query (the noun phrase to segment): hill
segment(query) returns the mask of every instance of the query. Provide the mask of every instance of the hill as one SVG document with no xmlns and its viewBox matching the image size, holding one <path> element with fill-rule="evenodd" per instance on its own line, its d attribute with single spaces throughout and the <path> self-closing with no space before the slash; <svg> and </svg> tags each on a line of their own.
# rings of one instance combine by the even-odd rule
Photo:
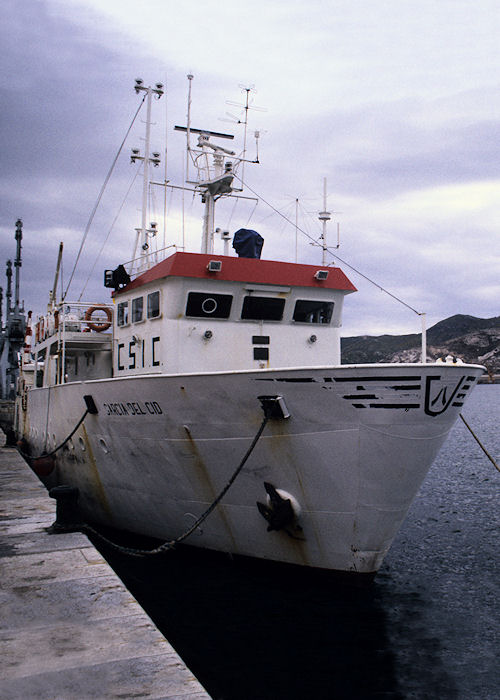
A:
<svg viewBox="0 0 500 700">
<path fill-rule="evenodd" d="M 500 316 L 486 319 L 465 315 L 455 315 L 433 325 L 427 332 L 427 360 L 435 360 L 450 354 L 467 362 L 485 365 L 490 373 L 500 374 Z M 372 363 L 377 362 L 414 362 L 420 358 L 421 334 L 416 334 L 402 335 L 362 336 L 341 338 L 342 364 Z"/>
</svg>

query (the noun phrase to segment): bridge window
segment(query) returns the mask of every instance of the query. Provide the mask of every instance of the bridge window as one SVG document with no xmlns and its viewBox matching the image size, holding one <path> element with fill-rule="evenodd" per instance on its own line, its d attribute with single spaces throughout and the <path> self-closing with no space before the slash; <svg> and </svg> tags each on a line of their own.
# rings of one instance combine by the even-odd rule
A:
<svg viewBox="0 0 500 700">
<path fill-rule="evenodd" d="M 159 291 L 155 291 L 155 292 L 148 294 L 147 301 L 147 318 L 149 319 L 156 318 L 160 316 L 160 295 Z"/>
<path fill-rule="evenodd" d="M 118 326 L 123 326 L 128 325 L 129 320 L 128 317 L 128 301 L 126 302 L 122 302 L 118 304 L 117 311 L 117 322 Z"/>
<path fill-rule="evenodd" d="M 194 292 L 189 292 L 186 309 L 186 316 L 220 318 L 228 318 L 230 314 L 233 296 L 232 295 L 222 294 L 213 294 Z"/>
<path fill-rule="evenodd" d="M 294 311 L 293 320 L 297 322 L 319 324 L 329 324 L 331 320 L 334 306 L 333 302 L 307 300 L 297 300 Z"/>
<path fill-rule="evenodd" d="M 241 318 L 249 320 L 272 320 L 277 321 L 282 320 L 285 302 L 285 299 L 274 297 L 246 296 L 244 299 Z"/>
<path fill-rule="evenodd" d="M 143 297 L 139 297 L 132 300 L 132 322 L 138 322 L 143 320 Z"/>
</svg>

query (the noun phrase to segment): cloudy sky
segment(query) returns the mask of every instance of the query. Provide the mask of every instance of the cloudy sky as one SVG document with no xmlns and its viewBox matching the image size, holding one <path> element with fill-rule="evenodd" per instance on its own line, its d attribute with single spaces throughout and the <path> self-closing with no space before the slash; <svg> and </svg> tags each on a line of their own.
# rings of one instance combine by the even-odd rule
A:
<svg viewBox="0 0 500 700">
<path fill-rule="evenodd" d="M 42 312 L 52 285 L 59 241 L 64 241 L 63 288 L 67 285 L 93 206 L 140 101 L 132 87 L 137 76 L 147 84 L 166 83 L 168 95 L 154 105 L 152 147 L 164 153 L 166 135 L 168 180 L 181 185 L 184 140 L 172 126 L 186 123 L 187 73 L 192 73 L 192 126 L 233 133 L 241 145 L 240 107 L 246 87 L 253 86 L 249 133 L 258 128 L 260 165 L 246 167 L 245 179 L 252 190 L 294 222 L 310 236 L 298 235 L 299 261 L 319 264 L 322 252 L 310 243 L 322 233 L 316 214 L 322 209 L 323 177 L 328 181 L 328 207 L 333 213 L 328 242 L 336 244 L 336 223 L 340 223 L 339 257 L 428 317 L 428 326 L 457 312 L 487 318 L 500 314 L 499 238 L 500 210 L 500 6 L 497 0 L 288 0 L 176 2 L 169 0 L 4 0 L 0 30 L 3 68 L 1 75 L 0 265 L 15 254 L 14 223 L 19 216 L 24 222 L 22 293 L 27 308 Z M 101 272 L 131 258 L 136 227 L 140 226 L 141 175 L 129 162 L 130 147 L 142 145 L 142 111 L 125 145 L 90 229 L 67 297 L 106 300 Z M 419 332 L 421 318 L 339 263 L 360 291 L 346 300 L 343 331 L 344 335 Z M 220 206 L 216 225 L 233 231 L 246 225 L 263 233 L 265 258 L 295 260 L 296 230 L 262 201 Z M 163 238 L 163 209 L 167 210 L 166 243 L 181 245 L 184 213 L 184 235 L 189 248 L 198 252 L 202 210 L 198 200 L 156 187 L 152 189 L 150 219 L 158 221 Z M 163 162 L 154 177 L 164 178 Z M 249 140 L 249 157 L 254 157 L 253 140 Z"/>
</svg>

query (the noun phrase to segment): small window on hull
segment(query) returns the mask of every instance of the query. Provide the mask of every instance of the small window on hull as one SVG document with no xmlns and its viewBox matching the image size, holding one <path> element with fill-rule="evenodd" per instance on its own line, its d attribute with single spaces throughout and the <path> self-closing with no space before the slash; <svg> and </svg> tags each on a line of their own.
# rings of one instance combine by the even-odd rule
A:
<svg viewBox="0 0 500 700">
<path fill-rule="evenodd" d="M 220 318 L 228 318 L 230 314 L 233 296 L 232 295 L 220 294 L 211 294 L 195 292 L 189 292 L 186 308 L 186 316 Z"/>
<path fill-rule="evenodd" d="M 248 320 L 272 320 L 277 321 L 282 320 L 285 302 L 285 299 L 270 297 L 250 296 L 246 296 L 243 303 L 241 318 Z"/>
<path fill-rule="evenodd" d="M 132 322 L 139 322 L 143 320 L 143 297 L 139 297 L 132 300 Z"/>
<path fill-rule="evenodd" d="M 329 324 L 333 313 L 334 303 L 332 302 L 307 300 L 297 300 L 294 311 L 293 318 L 294 321 L 303 323 L 324 324 Z"/>
<path fill-rule="evenodd" d="M 160 296 L 159 291 L 155 291 L 155 292 L 148 294 L 147 301 L 147 319 L 155 318 L 159 317 L 160 313 Z"/>
<path fill-rule="evenodd" d="M 122 302 L 118 304 L 117 311 L 117 322 L 118 326 L 123 326 L 127 325 L 129 321 L 128 318 L 128 301 L 126 302 Z"/>
</svg>

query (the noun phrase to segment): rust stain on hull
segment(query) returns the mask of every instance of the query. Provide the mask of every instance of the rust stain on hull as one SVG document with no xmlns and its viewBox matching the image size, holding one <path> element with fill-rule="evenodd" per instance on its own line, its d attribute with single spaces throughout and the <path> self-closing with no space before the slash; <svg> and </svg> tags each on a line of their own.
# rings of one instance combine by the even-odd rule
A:
<svg viewBox="0 0 500 700">
<path fill-rule="evenodd" d="M 83 438 L 88 456 L 86 463 L 89 468 L 88 472 L 94 487 L 94 493 L 96 498 L 104 510 L 110 515 L 112 515 L 111 508 L 106 495 L 105 490 L 100 477 L 96 461 L 94 456 L 89 438 L 84 423 L 81 427 L 83 435 Z"/>
<path fill-rule="evenodd" d="M 200 483 L 204 483 L 204 491 L 208 494 L 207 496 L 212 503 L 216 499 L 218 495 L 211 480 L 210 475 L 193 437 L 189 426 L 183 425 L 184 431 L 187 437 L 185 444 L 189 450 L 189 455 L 194 458 L 192 464 L 196 469 L 200 478 Z M 226 530 L 230 537 L 234 549 L 238 548 L 237 547 L 229 522 L 225 513 L 223 504 L 219 504 L 216 509 L 218 513 L 223 521 Z"/>
<path fill-rule="evenodd" d="M 314 511 L 310 506 L 303 483 L 301 465 L 297 461 L 293 452 L 293 448 L 289 448 L 287 442 L 295 435 L 281 432 L 275 433 L 270 438 L 269 444 L 270 448 L 274 455 L 275 459 L 285 462 L 294 473 L 296 478 L 300 493 L 294 494 L 298 501 L 302 506 L 304 512 L 299 521 L 303 527 L 303 539 L 289 538 L 289 543 L 294 545 L 293 546 L 304 565 L 311 566 L 308 550 L 310 546 L 307 540 L 311 537 L 313 537 L 321 557 L 326 558 L 321 545 L 321 538 L 316 528 Z M 292 488 L 281 484 L 276 487 L 292 491 Z"/>
</svg>

